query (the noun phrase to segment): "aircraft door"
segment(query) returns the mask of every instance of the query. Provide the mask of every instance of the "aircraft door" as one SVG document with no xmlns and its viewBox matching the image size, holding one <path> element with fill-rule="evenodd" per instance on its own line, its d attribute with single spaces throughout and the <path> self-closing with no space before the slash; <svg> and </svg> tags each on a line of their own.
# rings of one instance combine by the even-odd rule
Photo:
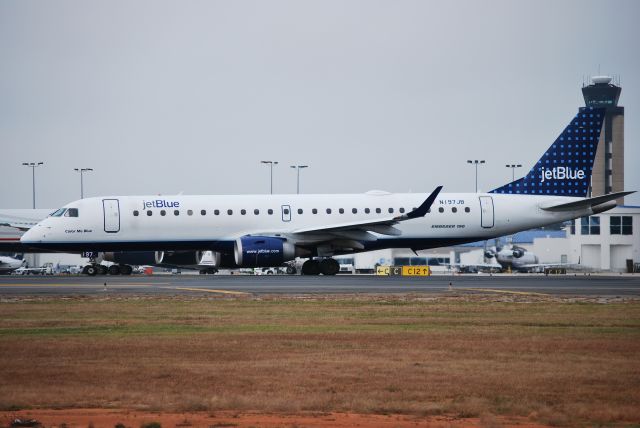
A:
<svg viewBox="0 0 640 428">
<path fill-rule="evenodd" d="M 115 233 L 119 232 L 120 228 L 120 222 L 119 201 L 116 199 L 103 199 L 104 223 L 104 231 L 108 233 Z"/>
<path fill-rule="evenodd" d="M 481 212 L 481 226 L 484 228 L 492 228 L 494 225 L 494 208 L 493 201 L 492 197 L 488 196 L 479 196 Z"/>
<path fill-rule="evenodd" d="M 282 220 L 283 222 L 287 222 L 291 221 L 291 209 L 289 205 L 282 205 L 281 208 L 282 216 Z"/>
</svg>

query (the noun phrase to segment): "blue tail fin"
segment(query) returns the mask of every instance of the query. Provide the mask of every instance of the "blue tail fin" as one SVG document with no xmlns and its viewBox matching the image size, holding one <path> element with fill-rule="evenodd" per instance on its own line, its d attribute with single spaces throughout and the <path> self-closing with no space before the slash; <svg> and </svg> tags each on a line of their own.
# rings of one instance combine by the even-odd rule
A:
<svg viewBox="0 0 640 428">
<path fill-rule="evenodd" d="M 599 108 L 581 107 L 578 113 L 546 152 L 538 161 L 526 176 L 489 192 L 491 193 L 551 195 L 586 197 L 590 184 L 593 165 L 605 113 L 605 109 Z"/>
</svg>

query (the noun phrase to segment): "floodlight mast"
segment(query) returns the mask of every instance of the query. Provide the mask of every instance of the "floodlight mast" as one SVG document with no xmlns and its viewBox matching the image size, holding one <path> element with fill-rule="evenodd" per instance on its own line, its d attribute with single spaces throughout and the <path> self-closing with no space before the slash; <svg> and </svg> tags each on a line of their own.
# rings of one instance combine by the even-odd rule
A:
<svg viewBox="0 0 640 428">
<path fill-rule="evenodd" d="M 43 162 L 23 162 L 22 165 L 25 166 L 32 168 L 32 206 L 34 210 L 36 207 L 36 201 L 35 180 L 35 168 L 36 168 L 44 164 Z"/>
<path fill-rule="evenodd" d="M 81 199 L 84 199 L 83 192 L 83 173 L 86 172 L 93 171 L 93 169 L 91 168 L 74 168 L 75 171 L 80 173 L 81 194 Z"/>
<path fill-rule="evenodd" d="M 272 160 L 266 161 L 264 160 L 260 162 L 263 164 L 269 164 L 270 168 L 270 194 L 273 194 L 273 165 L 277 165 L 278 163 L 278 161 L 270 161 Z"/>
<path fill-rule="evenodd" d="M 467 160 L 467 163 L 475 165 L 475 193 L 479 192 L 478 191 L 478 165 L 481 164 L 485 164 L 485 160 L 479 160 L 475 159 L 477 160 Z"/>
<path fill-rule="evenodd" d="M 307 168 L 308 168 L 308 165 L 291 165 L 290 167 L 297 170 L 297 194 L 301 193 L 300 192 L 300 169 Z"/>
</svg>

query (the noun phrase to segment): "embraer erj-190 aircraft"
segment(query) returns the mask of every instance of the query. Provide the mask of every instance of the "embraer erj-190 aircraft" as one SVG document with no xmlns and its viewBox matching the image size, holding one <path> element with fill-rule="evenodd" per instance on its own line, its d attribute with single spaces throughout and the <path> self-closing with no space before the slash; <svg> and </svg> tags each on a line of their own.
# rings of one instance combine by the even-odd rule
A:
<svg viewBox="0 0 640 428">
<path fill-rule="evenodd" d="M 24 234 L 20 242 L 41 249 L 69 252 L 80 251 L 167 251 L 193 259 L 203 250 L 214 250 L 218 267 L 257 267 L 278 266 L 297 257 L 310 258 L 302 265 L 302 274 L 336 274 L 340 266 L 329 256 L 387 248 L 425 249 L 483 240 L 601 212 L 615 207 L 615 199 L 630 193 L 626 192 L 587 198 L 593 164 L 604 117 L 604 109 L 585 108 L 581 109 L 558 138 L 524 177 L 486 193 L 441 193 L 441 185 L 428 196 L 419 194 L 394 194 L 378 191 L 361 194 L 193 196 L 116 196 L 89 198 L 73 202 L 60 209 Z"/>
</svg>

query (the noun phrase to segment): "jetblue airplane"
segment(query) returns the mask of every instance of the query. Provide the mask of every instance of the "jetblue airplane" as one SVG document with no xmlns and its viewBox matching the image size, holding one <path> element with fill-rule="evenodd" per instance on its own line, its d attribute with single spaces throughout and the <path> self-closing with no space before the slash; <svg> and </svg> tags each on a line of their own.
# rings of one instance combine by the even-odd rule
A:
<svg viewBox="0 0 640 428">
<path fill-rule="evenodd" d="M 171 258 L 196 260 L 204 249 L 214 251 L 217 267 L 263 267 L 278 266 L 297 257 L 309 258 L 302 266 L 302 274 L 337 274 L 340 265 L 329 256 L 388 248 L 427 249 L 483 240 L 598 213 L 616 207 L 615 199 L 633 192 L 621 192 L 587 199 L 593 164 L 604 117 L 604 109 L 583 107 L 526 176 L 486 193 L 441 193 L 441 185 L 428 195 L 390 193 L 375 190 L 362 194 L 192 196 L 116 196 L 89 198 L 73 202 L 58 210 L 25 233 L 21 239 L 22 243 L 39 249 L 68 252 L 131 251 L 147 252 L 164 250 Z"/>
</svg>

